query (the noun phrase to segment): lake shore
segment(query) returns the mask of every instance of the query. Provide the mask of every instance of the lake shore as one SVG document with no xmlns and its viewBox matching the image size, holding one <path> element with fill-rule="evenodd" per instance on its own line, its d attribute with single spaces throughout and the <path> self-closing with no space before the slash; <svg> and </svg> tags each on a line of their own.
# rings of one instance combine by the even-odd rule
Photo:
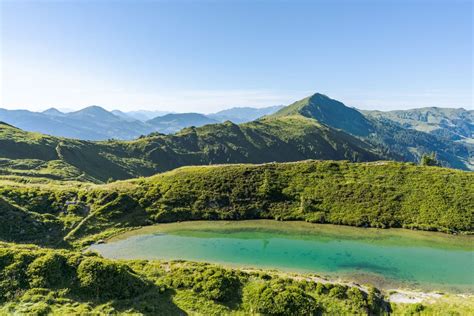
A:
<svg viewBox="0 0 474 316">
<path fill-rule="evenodd" d="M 396 247 L 404 246 L 408 241 L 411 247 L 420 247 L 425 250 L 433 247 L 452 251 L 472 251 L 474 238 L 470 236 L 456 236 L 439 233 L 414 231 L 403 229 L 390 229 L 358 228 L 326 224 L 313 224 L 305 222 L 283 222 L 271 220 L 249 220 L 245 221 L 202 221 L 161 224 L 143 227 L 119 234 L 107 239 L 107 243 L 114 244 L 132 238 L 142 238 L 139 236 L 157 236 L 165 234 L 199 238 L 208 238 L 210 234 L 217 233 L 218 237 L 223 239 L 234 237 L 236 230 L 239 234 L 238 238 L 244 241 L 253 238 L 268 239 L 268 232 L 293 240 L 305 242 L 311 241 L 313 235 L 317 235 L 325 243 L 342 236 L 351 242 L 364 242 L 369 246 Z M 224 260 L 208 260 L 204 259 L 171 257 L 166 258 L 140 257 L 142 259 L 160 259 L 164 260 L 181 259 L 189 261 L 210 262 L 233 268 L 244 270 L 255 269 L 262 269 L 266 271 L 277 271 L 290 274 L 294 273 L 306 277 L 316 277 L 328 282 L 352 284 L 369 284 L 387 292 L 396 291 L 400 294 L 392 298 L 396 301 L 404 302 L 411 300 L 417 303 L 426 293 L 427 297 L 433 297 L 430 293 L 446 292 L 454 295 L 461 294 L 469 295 L 473 292 L 469 284 L 463 288 L 459 285 L 448 286 L 444 284 L 422 284 L 397 280 L 381 273 L 368 273 L 362 270 L 355 270 L 348 273 L 339 271 L 331 272 L 305 268 L 289 267 L 276 267 L 271 264 L 254 264 L 242 262 L 231 262 Z M 419 295 L 415 293 L 423 293 Z"/>
</svg>

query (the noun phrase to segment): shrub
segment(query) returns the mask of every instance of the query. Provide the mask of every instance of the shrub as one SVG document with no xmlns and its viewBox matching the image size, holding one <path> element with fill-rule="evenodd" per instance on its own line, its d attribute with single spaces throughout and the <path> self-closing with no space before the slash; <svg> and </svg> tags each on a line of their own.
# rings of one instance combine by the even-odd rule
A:
<svg viewBox="0 0 474 316">
<path fill-rule="evenodd" d="M 126 265 L 94 257 L 90 257 L 83 260 L 79 265 L 77 272 L 80 285 L 84 293 L 92 292 L 96 298 L 129 298 L 142 292 L 146 288 L 147 284 L 141 279 Z"/>
<path fill-rule="evenodd" d="M 195 269 L 180 268 L 174 271 L 170 276 L 167 283 L 174 287 L 192 289 L 194 292 L 199 293 L 205 297 L 212 300 L 225 302 L 232 300 L 234 296 L 238 293 L 241 285 L 239 278 L 233 271 L 217 267 L 199 267 Z"/>
<path fill-rule="evenodd" d="M 71 286 L 74 276 L 73 268 L 67 265 L 67 261 L 65 257 L 56 253 L 48 253 L 35 259 L 28 267 L 27 273 L 31 288 L 32 287 L 49 288 L 66 287 Z"/>
<path fill-rule="evenodd" d="M 247 286 L 244 290 L 243 300 L 245 308 L 251 313 L 259 313 L 265 315 L 315 315 L 318 309 L 318 305 L 314 298 L 306 293 L 299 287 L 275 282 L 268 282 Z"/>
</svg>

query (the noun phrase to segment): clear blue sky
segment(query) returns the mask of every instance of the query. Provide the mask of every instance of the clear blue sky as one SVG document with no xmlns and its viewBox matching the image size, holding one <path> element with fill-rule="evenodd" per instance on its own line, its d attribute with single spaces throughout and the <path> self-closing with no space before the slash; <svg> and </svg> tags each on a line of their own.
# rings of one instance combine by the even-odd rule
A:
<svg viewBox="0 0 474 316">
<path fill-rule="evenodd" d="M 275 1 L 12 1 L 5 0 L 1 1 L 1 107 L 39 109 L 54 107 L 79 108 L 93 104 L 125 110 L 144 109 L 209 112 L 232 106 L 262 106 L 288 103 L 315 92 L 321 92 L 355 107 L 383 110 L 424 106 L 462 107 L 472 108 L 473 61 L 472 30 L 473 5 L 471 1 Z"/>
</svg>

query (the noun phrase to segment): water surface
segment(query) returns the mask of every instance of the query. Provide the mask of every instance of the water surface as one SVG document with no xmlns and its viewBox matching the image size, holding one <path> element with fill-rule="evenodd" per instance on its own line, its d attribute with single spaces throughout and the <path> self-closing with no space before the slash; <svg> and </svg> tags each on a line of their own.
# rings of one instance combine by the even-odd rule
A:
<svg viewBox="0 0 474 316">
<path fill-rule="evenodd" d="M 369 283 L 385 288 L 401 287 L 458 292 L 474 292 L 474 238 L 467 236 L 452 236 L 440 233 L 424 232 L 416 232 L 399 229 L 382 230 L 312 224 L 301 222 L 282 222 L 259 220 L 255 221 L 223 222 L 190 222 L 158 225 L 144 228 L 123 234 L 105 244 L 91 246 L 105 257 L 127 259 L 162 259 L 166 260 L 179 259 L 220 263 L 239 267 L 272 268 L 286 271 L 307 272 Z"/>
</svg>

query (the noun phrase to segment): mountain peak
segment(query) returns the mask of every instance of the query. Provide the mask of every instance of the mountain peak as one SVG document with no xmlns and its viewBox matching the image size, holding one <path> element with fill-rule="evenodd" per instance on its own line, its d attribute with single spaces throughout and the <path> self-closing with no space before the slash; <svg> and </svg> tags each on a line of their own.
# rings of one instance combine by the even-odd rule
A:
<svg viewBox="0 0 474 316">
<path fill-rule="evenodd" d="M 358 136 L 366 136 L 372 131 L 372 125 L 368 119 L 364 117 L 364 115 L 355 109 L 348 107 L 341 102 L 333 99 L 321 93 L 316 93 L 312 95 L 287 106 L 276 113 L 275 116 L 280 116 L 299 115 L 314 119 L 322 123 L 334 128 L 343 130 Z"/>
<path fill-rule="evenodd" d="M 64 113 L 53 107 L 50 108 L 42 112 L 41 113 L 52 116 L 60 116 L 64 115 Z"/>
<path fill-rule="evenodd" d="M 96 105 L 92 105 L 87 107 L 86 107 L 81 110 L 78 111 L 78 112 L 82 111 L 83 112 L 108 112 L 108 111 L 101 107 Z"/>
<path fill-rule="evenodd" d="M 96 105 L 92 105 L 84 108 L 80 110 L 73 112 L 69 113 L 72 115 L 79 116 L 83 115 L 96 116 L 111 116 L 115 117 L 115 115 L 101 107 Z"/>
</svg>

